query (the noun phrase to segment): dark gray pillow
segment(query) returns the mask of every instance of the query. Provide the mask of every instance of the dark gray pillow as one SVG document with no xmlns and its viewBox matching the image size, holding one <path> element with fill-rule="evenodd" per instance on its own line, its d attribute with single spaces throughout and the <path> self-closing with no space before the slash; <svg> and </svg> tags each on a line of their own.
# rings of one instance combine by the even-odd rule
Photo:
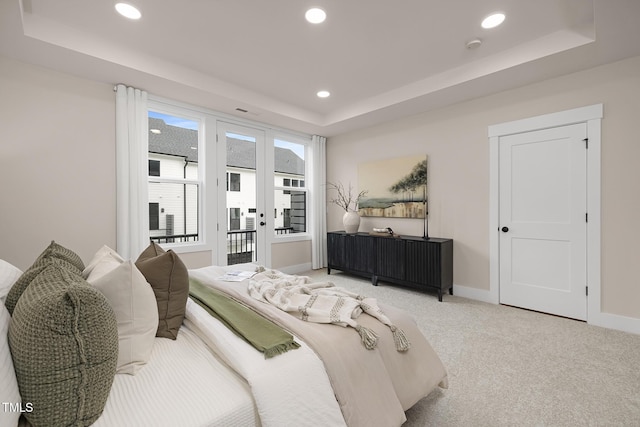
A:
<svg viewBox="0 0 640 427">
<path fill-rule="evenodd" d="M 156 298 L 158 309 L 159 322 L 156 336 L 168 338 L 175 340 L 184 318 L 189 289 L 188 270 L 177 254 L 171 250 L 165 252 L 159 245 L 152 243 L 137 259 L 135 264 L 152 288 Z"/>
<path fill-rule="evenodd" d="M 34 411 L 23 414 L 33 426 L 89 426 L 102 414 L 115 375 L 118 352 L 118 335 L 115 315 L 106 298 L 79 276 L 53 263 L 35 278 L 20 297 L 13 313 L 8 335 L 10 347 L 22 401 L 31 403 Z"/>
</svg>

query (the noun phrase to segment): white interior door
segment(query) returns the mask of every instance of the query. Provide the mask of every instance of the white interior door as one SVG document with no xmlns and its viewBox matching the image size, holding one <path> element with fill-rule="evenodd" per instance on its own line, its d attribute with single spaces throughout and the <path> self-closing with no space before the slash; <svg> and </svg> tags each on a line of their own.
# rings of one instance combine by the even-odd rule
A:
<svg viewBox="0 0 640 427">
<path fill-rule="evenodd" d="M 586 238 L 587 234 L 586 223 L 586 123 L 566 126 L 500 137 L 499 141 L 500 223 L 499 259 L 500 265 L 500 303 L 582 320 L 586 320 L 587 311 L 586 280 Z"/>
<path fill-rule="evenodd" d="M 267 264 L 266 237 L 267 222 L 271 219 L 265 210 L 265 197 L 264 180 L 265 158 L 265 131 L 223 122 L 219 122 L 217 127 L 218 131 L 218 151 L 220 160 L 219 169 L 224 171 L 224 175 L 218 177 L 219 218 L 225 218 L 219 222 L 219 231 L 217 264 L 222 265 L 229 265 L 250 262 L 255 262 L 263 265 Z"/>
</svg>

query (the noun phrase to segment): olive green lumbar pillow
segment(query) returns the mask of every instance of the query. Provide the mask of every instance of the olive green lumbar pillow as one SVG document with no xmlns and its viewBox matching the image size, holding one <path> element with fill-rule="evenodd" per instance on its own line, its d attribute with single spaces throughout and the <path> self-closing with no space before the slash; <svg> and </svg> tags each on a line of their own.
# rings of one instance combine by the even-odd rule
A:
<svg viewBox="0 0 640 427">
<path fill-rule="evenodd" d="M 45 426 L 88 426 L 95 422 L 102 413 L 114 379 L 118 354 L 118 333 L 115 315 L 106 298 L 97 290 L 88 285 L 80 276 L 63 269 L 52 267 L 34 279 L 21 296 L 15 308 L 9 329 L 8 338 L 22 401 L 31 403 L 33 411 L 23 414 L 34 427 Z"/>
<path fill-rule="evenodd" d="M 52 268 L 57 268 L 69 271 L 77 275 L 81 275 L 81 270 L 78 269 L 72 264 L 66 260 L 53 257 L 40 257 L 35 261 L 33 265 L 26 270 L 18 279 L 11 288 L 8 293 L 5 301 L 5 305 L 10 314 L 12 314 L 19 299 L 23 293 L 35 278 L 39 276 L 43 272 Z"/>
<path fill-rule="evenodd" d="M 165 338 L 176 339 L 185 314 L 189 288 L 188 270 L 177 254 L 171 250 L 165 252 L 159 245 L 152 243 L 137 259 L 135 264 L 152 288 L 155 295 L 158 309 L 159 321 L 156 336 Z"/>
</svg>

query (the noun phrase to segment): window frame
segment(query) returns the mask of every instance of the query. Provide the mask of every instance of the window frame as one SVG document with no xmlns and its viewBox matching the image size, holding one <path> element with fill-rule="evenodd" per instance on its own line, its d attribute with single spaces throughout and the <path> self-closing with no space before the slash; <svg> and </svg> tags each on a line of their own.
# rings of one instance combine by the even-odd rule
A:
<svg viewBox="0 0 640 427">
<path fill-rule="evenodd" d="M 283 193 L 293 191 L 301 191 L 305 193 L 305 232 L 285 234 L 277 234 L 274 226 L 272 233 L 268 233 L 272 243 L 280 243 L 312 240 L 311 227 L 312 216 L 310 196 L 311 192 L 308 187 L 291 187 L 291 180 L 295 178 L 289 178 L 289 185 L 285 187 L 283 178 L 282 185 L 275 185 L 275 154 L 276 140 L 298 144 L 304 147 L 304 179 L 297 178 L 299 183 L 302 182 L 306 183 L 311 173 L 311 146 L 312 142 L 311 137 L 302 137 L 284 132 L 271 132 L 267 139 L 268 143 L 268 149 L 272 158 L 272 165 L 269 166 L 269 173 L 273 174 L 267 182 L 273 183 L 270 189 L 271 195 L 269 199 L 275 205 L 275 191 L 280 189 Z"/>
<path fill-rule="evenodd" d="M 187 178 L 165 178 L 157 176 L 148 176 L 148 183 L 161 183 L 187 185 L 196 185 L 198 198 L 197 217 L 198 241 L 183 242 L 159 243 L 164 248 L 173 250 L 177 253 L 197 252 L 212 249 L 211 240 L 207 234 L 207 219 L 208 205 L 206 185 L 207 168 L 213 163 L 209 157 L 205 148 L 206 142 L 207 115 L 157 99 L 151 99 L 151 96 L 148 101 L 147 112 L 147 118 L 149 112 L 155 112 L 198 122 L 198 166 L 197 179 Z M 147 157 L 149 152 L 147 147 Z"/>
<path fill-rule="evenodd" d="M 261 130 L 265 132 L 264 149 L 268 159 L 263 177 L 265 182 L 265 213 L 274 208 L 274 179 L 273 158 L 276 139 L 302 144 L 305 148 L 305 184 L 310 181 L 312 169 L 312 135 L 274 127 L 262 123 L 240 118 L 216 111 L 149 94 L 147 110 L 177 116 L 199 121 L 198 137 L 199 165 L 198 175 L 200 183 L 199 188 L 199 233 L 202 237 L 199 242 L 160 244 L 179 253 L 191 253 L 211 251 L 212 257 L 216 250 L 218 239 L 226 237 L 219 234 L 227 218 L 220 216 L 218 197 L 218 190 L 221 186 L 226 190 L 225 184 L 215 178 L 222 178 L 220 170 L 223 161 L 218 158 L 217 139 L 220 123 L 229 123 Z M 266 244 L 282 243 L 312 240 L 313 211 L 311 197 L 312 193 L 311 188 L 305 186 L 306 196 L 306 232 L 286 235 L 275 235 L 275 227 L 266 234 Z M 222 168 L 223 174 L 226 168 Z"/>
</svg>

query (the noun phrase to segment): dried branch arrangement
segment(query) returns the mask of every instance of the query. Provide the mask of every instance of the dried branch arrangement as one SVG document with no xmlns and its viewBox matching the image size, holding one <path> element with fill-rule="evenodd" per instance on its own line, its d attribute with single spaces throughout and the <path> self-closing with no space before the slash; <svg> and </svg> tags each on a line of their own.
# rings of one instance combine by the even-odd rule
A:
<svg viewBox="0 0 640 427">
<path fill-rule="evenodd" d="M 347 190 L 342 183 L 327 183 L 329 189 L 336 191 L 336 197 L 329 200 L 329 202 L 334 204 L 342 208 L 347 212 L 351 210 L 357 210 L 359 200 L 367 194 L 367 190 L 360 191 L 357 196 L 354 196 L 353 186 L 350 183 Z M 351 208 L 353 204 L 353 209 Z"/>
</svg>

